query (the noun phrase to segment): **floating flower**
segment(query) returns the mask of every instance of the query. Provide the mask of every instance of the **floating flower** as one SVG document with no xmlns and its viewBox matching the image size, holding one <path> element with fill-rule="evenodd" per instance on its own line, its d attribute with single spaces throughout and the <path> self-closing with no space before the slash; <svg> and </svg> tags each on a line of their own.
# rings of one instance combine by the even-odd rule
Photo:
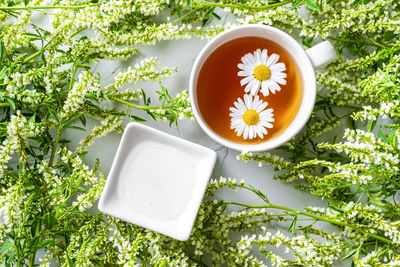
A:
<svg viewBox="0 0 400 267">
<path fill-rule="evenodd" d="M 238 76 L 245 77 L 241 81 L 242 86 L 246 84 L 245 90 L 246 94 L 250 92 L 251 95 L 256 95 L 261 86 L 261 93 L 265 96 L 269 96 L 269 91 L 274 94 L 277 91 L 281 90 L 279 84 L 283 85 L 287 84 L 285 78 L 288 76 L 284 72 L 286 69 L 285 64 L 281 62 L 277 63 L 279 59 L 279 55 L 274 53 L 268 57 L 266 49 L 257 49 L 253 54 L 249 53 L 245 55 L 241 58 L 242 63 L 238 64 L 239 69 L 242 69 L 238 72 Z"/>
<path fill-rule="evenodd" d="M 271 128 L 274 126 L 270 123 L 274 121 L 273 114 L 273 109 L 271 108 L 264 110 L 267 107 L 268 103 L 261 100 L 260 101 L 258 96 L 253 97 L 250 95 L 244 94 L 244 101 L 240 98 L 238 98 L 237 102 L 233 102 L 235 107 L 230 107 L 231 124 L 231 129 L 234 129 L 238 136 L 241 136 L 243 133 L 243 137 L 246 141 L 247 138 L 252 139 L 257 137 L 257 134 L 261 139 L 268 133 L 266 128 Z"/>
</svg>

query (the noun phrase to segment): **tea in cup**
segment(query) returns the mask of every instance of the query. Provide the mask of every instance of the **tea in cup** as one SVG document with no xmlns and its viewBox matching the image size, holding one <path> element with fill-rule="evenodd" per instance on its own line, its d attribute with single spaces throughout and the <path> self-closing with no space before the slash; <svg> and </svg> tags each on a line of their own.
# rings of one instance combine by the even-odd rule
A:
<svg viewBox="0 0 400 267">
<path fill-rule="evenodd" d="M 316 84 L 314 68 L 325 64 L 336 57 L 335 49 L 329 42 L 325 41 L 305 51 L 292 37 L 280 30 L 269 26 L 259 25 L 244 25 L 224 32 L 218 35 L 205 46 L 197 58 L 193 67 L 190 80 L 190 96 L 194 114 L 202 129 L 214 140 L 227 147 L 242 151 L 263 151 L 275 148 L 285 143 L 298 133 L 308 120 L 314 105 L 316 94 Z"/>
</svg>

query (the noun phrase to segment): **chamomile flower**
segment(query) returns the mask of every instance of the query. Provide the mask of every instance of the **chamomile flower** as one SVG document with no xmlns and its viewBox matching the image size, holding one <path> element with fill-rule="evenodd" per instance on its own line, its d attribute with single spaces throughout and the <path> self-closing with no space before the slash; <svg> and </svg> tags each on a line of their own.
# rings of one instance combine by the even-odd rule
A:
<svg viewBox="0 0 400 267">
<path fill-rule="evenodd" d="M 274 53 L 268 57 L 267 49 L 258 49 L 253 53 L 248 53 L 241 58 L 242 63 L 238 64 L 239 69 L 238 76 L 245 77 L 240 82 L 242 86 L 246 84 L 245 93 L 249 93 L 254 96 L 261 88 L 261 92 L 264 96 L 268 96 L 269 92 L 274 93 L 281 90 L 279 84 L 286 85 L 286 80 L 284 79 L 288 76 L 284 72 L 286 69 L 285 63 L 278 62 L 280 56 Z"/>
<path fill-rule="evenodd" d="M 272 108 L 265 110 L 268 104 L 269 103 L 261 101 L 258 95 L 253 98 L 253 96 L 245 94 L 243 98 L 245 100 L 238 98 L 237 102 L 233 102 L 235 107 L 230 107 L 231 125 L 231 129 L 234 129 L 238 136 L 242 135 L 245 140 L 248 138 L 251 139 L 258 137 L 263 138 L 268 132 L 266 128 L 271 128 L 274 126 L 270 123 L 274 121 Z"/>
</svg>

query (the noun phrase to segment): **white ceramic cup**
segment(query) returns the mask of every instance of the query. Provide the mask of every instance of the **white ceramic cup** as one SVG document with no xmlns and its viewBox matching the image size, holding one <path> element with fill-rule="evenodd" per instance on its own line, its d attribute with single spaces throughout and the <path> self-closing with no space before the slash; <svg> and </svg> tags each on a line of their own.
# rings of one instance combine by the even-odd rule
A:
<svg viewBox="0 0 400 267">
<path fill-rule="evenodd" d="M 263 25 L 253 24 L 236 27 L 221 33 L 213 39 L 202 49 L 195 62 L 191 72 L 189 90 L 190 98 L 194 114 L 197 121 L 205 132 L 213 139 L 224 146 L 241 151 L 264 151 L 273 149 L 283 144 L 292 138 L 304 127 L 310 116 L 314 106 L 316 95 L 316 81 L 314 69 L 323 65 L 336 58 L 336 53 L 334 47 L 329 41 L 325 41 L 314 46 L 308 50 L 304 50 L 298 42 L 286 33 L 276 28 Z M 196 86 L 199 72 L 203 64 L 210 54 L 223 44 L 232 40 L 244 37 L 261 37 L 277 43 L 285 49 L 291 56 L 297 65 L 302 79 L 303 93 L 300 107 L 297 114 L 292 122 L 282 133 L 275 137 L 260 143 L 252 144 L 235 143 L 222 137 L 206 124 L 202 117 L 197 104 L 196 95 Z"/>
</svg>

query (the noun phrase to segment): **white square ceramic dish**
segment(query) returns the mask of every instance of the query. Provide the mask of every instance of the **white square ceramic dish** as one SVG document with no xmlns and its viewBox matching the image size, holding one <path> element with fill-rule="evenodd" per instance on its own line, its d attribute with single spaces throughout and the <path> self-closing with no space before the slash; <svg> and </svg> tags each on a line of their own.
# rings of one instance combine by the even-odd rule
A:
<svg viewBox="0 0 400 267">
<path fill-rule="evenodd" d="M 124 132 L 113 163 L 104 189 L 98 205 L 99 210 L 109 215 L 183 241 L 188 239 L 213 168 L 216 160 L 216 155 L 215 151 L 143 125 L 138 123 L 129 123 Z"/>
</svg>

